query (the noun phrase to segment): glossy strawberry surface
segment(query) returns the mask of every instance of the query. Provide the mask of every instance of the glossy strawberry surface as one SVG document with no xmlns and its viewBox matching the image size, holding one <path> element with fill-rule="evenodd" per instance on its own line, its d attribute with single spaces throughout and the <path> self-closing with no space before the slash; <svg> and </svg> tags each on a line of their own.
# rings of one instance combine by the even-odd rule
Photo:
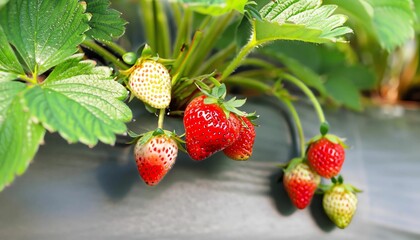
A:
<svg viewBox="0 0 420 240">
<path fill-rule="evenodd" d="M 141 177 L 147 185 L 153 186 L 158 184 L 172 167 L 174 165 L 178 152 L 178 148 L 177 144 L 174 140 L 167 136 L 163 135 L 153 137 L 145 143 L 138 141 L 135 147 L 134 152 L 136 162 L 139 173 Z"/>
<path fill-rule="evenodd" d="M 186 147 L 187 151 L 192 159 L 197 160 L 202 160 L 217 152 L 222 150 L 234 143 L 239 137 L 240 123 L 233 113 L 230 113 L 228 118 L 220 106 L 216 104 L 205 104 L 204 100 L 207 96 L 200 96 L 191 101 L 185 110 L 183 122 L 184 122 Z"/>
<path fill-rule="evenodd" d="M 339 143 L 334 143 L 326 138 L 322 138 L 310 144 L 307 154 L 308 164 L 309 162 L 310 167 L 314 169 L 319 175 L 326 178 L 330 178 L 338 175 L 341 170 L 345 158 L 345 154 L 344 147 Z"/>
<path fill-rule="evenodd" d="M 247 160 L 251 156 L 253 151 L 253 147 L 256 135 L 255 128 L 252 122 L 246 117 L 242 116 L 240 119 L 240 130 L 239 137 L 234 143 L 223 150 L 224 154 L 230 158 L 234 160 Z"/>
</svg>

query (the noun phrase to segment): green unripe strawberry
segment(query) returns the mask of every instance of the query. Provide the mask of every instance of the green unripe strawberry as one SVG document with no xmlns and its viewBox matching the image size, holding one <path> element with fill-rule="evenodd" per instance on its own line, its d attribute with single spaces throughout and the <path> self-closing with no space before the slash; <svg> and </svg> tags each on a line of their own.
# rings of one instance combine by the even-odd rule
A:
<svg viewBox="0 0 420 240">
<path fill-rule="evenodd" d="M 358 200 L 354 192 L 356 190 L 350 185 L 343 184 L 339 183 L 334 185 L 326 191 L 323 198 L 323 207 L 327 215 L 337 227 L 344 229 L 349 225 L 355 213 L 357 208 L 357 204 Z"/>
<path fill-rule="evenodd" d="M 147 60 L 140 63 L 131 73 L 129 79 L 128 84 L 131 90 L 134 95 L 145 103 L 149 105 L 154 108 L 161 109 L 166 108 L 169 106 L 171 99 L 171 78 L 167 69 L 161 64 L 155 61 Z"/>
</svg>

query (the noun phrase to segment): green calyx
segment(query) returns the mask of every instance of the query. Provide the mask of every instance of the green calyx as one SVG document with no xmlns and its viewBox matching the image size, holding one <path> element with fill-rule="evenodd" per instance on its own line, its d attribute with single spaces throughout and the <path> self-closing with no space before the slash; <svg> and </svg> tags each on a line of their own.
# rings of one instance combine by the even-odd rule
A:
<svg viewBox="0 0 420 240">
<path fill-rule="evenodd" d="M 239 110 L 238 108 L 244 105 L 247 99 L 238 99 L 234 97 L 225 102 L 225 100 L 227 93 L 226 84 L 221 84 L 216 80 L 212 77 L 210 78 L 215 86 L 210 89 L 208 85 L 207 85 L 201 81 L 195 81 L 196 85 L 200 90 L 206 97 L 204 100 L 204 104 L 216 104 L 221 107 L 225 114 L 228 119 L 231 112 L 239 116 L 243 116 L 250 117 L 250 119 L 257 117 L 255 114 L 248 114 L 245 112 Z"/>
<path fill-rule="evenodd" d="M 138 144 L 142 145 L 146 144 L 152 138 L 157 136 L 164 135 L 172 139 L 177 143 L 179 151 L 180 150 L 186 152 L 186 151 L 183 145 L 186 141 L 182 140 L 181 136 L 178 136 L 175 131 L 173 132 L 159 128 L 154 129 L 156 130 L 151 131 L 141 134 L 137 134 L 131 131 L 128 131 L 129 136 L 133 137 L 133 140 L 129 143 L 134 143 L 141 142 Z"/>
<path fill-rule="evenodd" d="M 292 171 L 295 167 L 304 161 L 304 159 L 302 158 L 293 158 L 287 165 L 284 169 L 284 172 L 288 172 Z"/>
<path fill-rule="evenodd" d="M 331 178 L 331 181 L 333 183 L 328 185 L 324 184 L 320 184 L 318 187 L 317 192 L 318 194 L 322 194 L 330 191 L 334 188 L 338 187 L 343 188 L 347 191 L 349 192 L 356 193 L 360 193 L 363 191 L 350 184 L 345 184 L 342 175 L 339 175 L 336 179 L 335 177 Z"/>
<path fill-rule="evenodd" d="M 345 139 L 344 139 L 332 134 L 324 134 L 326 135 L 319 134 L 321 135 L 317 135 L 308 141 L 308 146 L 313 143 L 316 142 L 321 139 L 324 138 L 331 142 L 335 144 L 339 144 L 343 146 L 344 148 L 348 148 L 348 146 L 344 143 L 345 141 Z"/>
</svg>

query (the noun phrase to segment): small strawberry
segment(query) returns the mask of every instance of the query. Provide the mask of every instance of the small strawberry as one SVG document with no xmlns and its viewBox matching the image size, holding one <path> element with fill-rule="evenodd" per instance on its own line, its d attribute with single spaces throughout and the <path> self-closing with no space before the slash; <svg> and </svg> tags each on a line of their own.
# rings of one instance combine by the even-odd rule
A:
<svg viewBox="0 0 420 240">
<path fill-rule="evenodd" d="M 134 149 L 134 154 L 138 170 L 141 177 L 147 185 L 153 186 L 158 184 L 172 167 L 174 165 L 178 152 L 178 144 L 176 139 L 171 132 L 169 133 L 158 128 L 157 130 L 144 134 L 137 142 Z"/>
<path fill-rule="evenodd" d="M 341 140 L 336 136 L 327 134 L 328 135 L 318 137 L 311 141 L 307 151 L 307 159 L 310 166 L 312 168 L 321 176 L 329 179 L 339 174 L 345 159 L 345 153 L 344 148 L 345 146 Z"/>
<path fill-rule="evenodd" d="M 234 143 L 238 139 L 240 130 L 241 124 L 235 114 L 242 115 L 246 115 L 235 108 L 241 106 L 246 102 L 243 100 L 237 100 L 233 98 L 225 103 L 224 99 L 226 95 L 226 88 L 224 84 L 221 85 L 212 89 L 211 94 L 202 90 L 205 95 L 193 99 L 188 105 L 184 113 L 184 118 L 183 120 L 185 128 L 186 149 L 192 159 L 197 160 L 202 160 L 217 152 L 222 150 Z"/>
<path fill-rule="evenodd" d="M 242 122 L 241 123 L 239 137 L 234 143 L 223 150 L 224 154 L 230 158 L 234 160 L 247 160 L 252 154 L 254 141 L 255 141 L 256 134 L 254 125 L 248 117 L 242 116 L 240 118 Z"/>
<path fill-rule="evenodd" d="M 167 69 L 161 64 L 155 61 L 151 60 L 144 60 L 137 66 L 132 71 L 129 78 L 128 84 L 131 91 L 134 95 L 145 103 L 149 105 L 154 108 L 161 109 L 166 108 L 169 106 L 171 99 L 171 78 Z"/>
<path fill-rule="evenodd" d="M 321 180 L 320 176 L 314 171 L 305 163 L 302 162 L 302 159 L 297 158 L 292 160 L 287 168 L 284 173 L 283 182 L 285 189 L 289 196 L 293 204 L 299 209 L 303 209 L 307 207 L 311 201 L 316 190 Z"/>
<path fill-rule="evenodd" d="M 325 193 L 323 199 L 323 207 L 327 215 L 338 227 L 343 229 L 349 225 L 356 211 L 358 201 L 355 192 L 359 192 L 361 191 L 352 186 L 347 184 L 343 184 L 339 177 L 338 182 L 334 181 L 334 183 Z"/>
</svg>

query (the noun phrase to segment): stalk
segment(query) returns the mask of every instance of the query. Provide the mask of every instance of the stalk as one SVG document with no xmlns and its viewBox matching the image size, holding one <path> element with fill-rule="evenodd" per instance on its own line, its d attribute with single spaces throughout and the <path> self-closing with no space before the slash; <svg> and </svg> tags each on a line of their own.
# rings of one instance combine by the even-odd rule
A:
<svg viewBox="0 0 420 240">
<path fill-rule="evenodd" d="M 325 116 L 324 114 L 321 106 L 317 99 L 311 90 L 303 83 L 300 80 L 293 76 L 288 74 L 282 74 L 281 76 L 286 80 L 292 83 L 298 87 L 309 99 L 313 105 L 318 116 L 319 120 L 321 124 L 325 122 L 326 122 Z"/>
<path fill-rule="evenodd" d="M 165 114 L 165 109 L 163 108 L 164 109 L 160 109 L 159 112 L 158 124 L 158 128 L 163 129 L 163 125 Z"/>
<path fill-rule="evenodd" d="M 125 70 L 129 68 L 129 66 L 124 63 L 119 59 L 104 48 L 93 41 L 89 40 L 85 40 L 82 44 L 83 45 L 101 56 L 106 60 L 109 61 L 119 68 L 121 70 Z"/>
</svg>

